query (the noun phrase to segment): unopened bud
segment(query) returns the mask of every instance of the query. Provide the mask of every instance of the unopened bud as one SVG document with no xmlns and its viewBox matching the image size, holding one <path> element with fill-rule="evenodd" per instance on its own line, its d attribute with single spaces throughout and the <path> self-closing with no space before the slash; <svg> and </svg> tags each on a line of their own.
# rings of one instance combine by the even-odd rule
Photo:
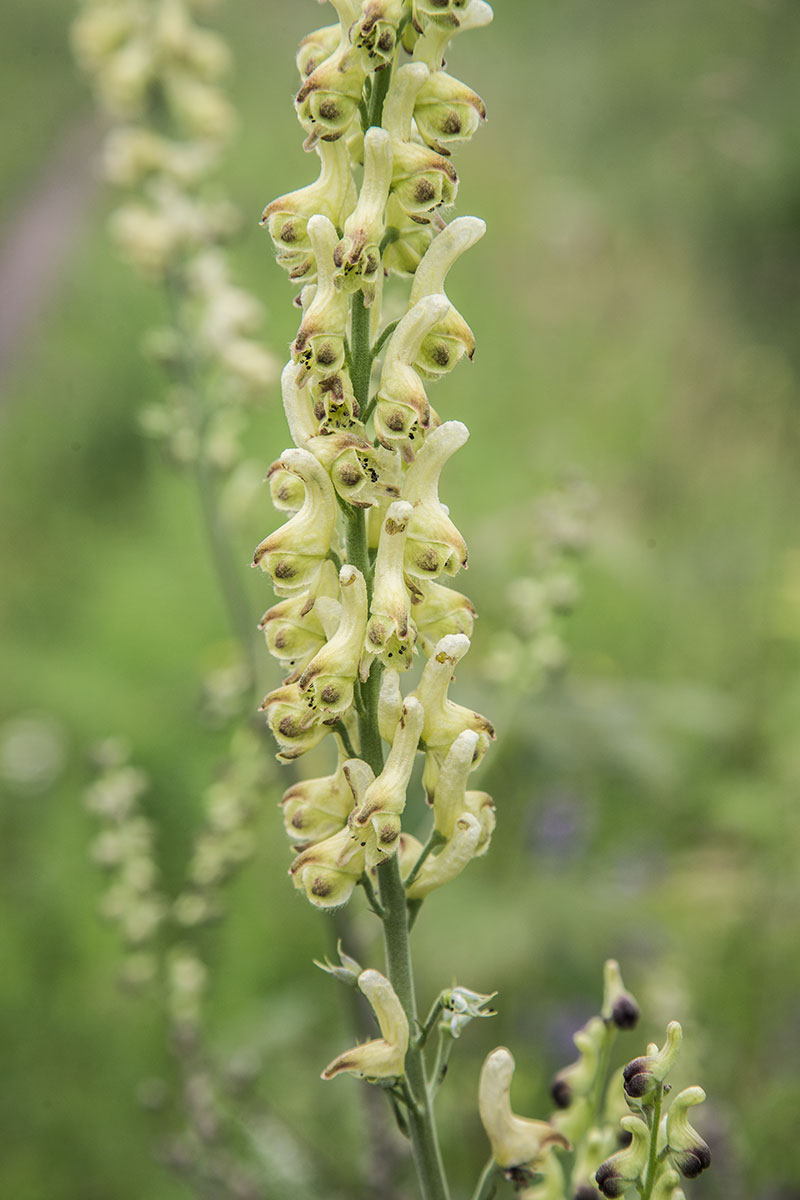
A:
<svg viewBox="0 0 800 1200">
<path fill-rule="evenodd" d="M 612 1199 L 623 1196 L 630 1186 L 639 1180 L 647 1164 L 650 1145 L 650 1130 L 644 1121 L 636 1116 L 628 1116 L 623 1118 L 621 1123 L 624 1129 L 633 1136 L 630 1146 L 618 1152 L 601 1164 L 594 1177 L 603 1195 Z"/>
<path fill-rule="evenodd" d="M 621 1030 L 633 1029 L 639 1021 L 639 1008 L 635 998 L 624 988 L 619 965 L 614 959 L 606 960 L 604 968 L 604 997 L 602 1011 L 603 1018 Z"/>
<path fill-rule="evenodd" d="M 683 1090 L 673 1100 L 667 1116 L 666 1129 L 669 1156 L 684 1178 L 694 1178 L 710 1166 L 711 1154 L 708 1145 L 688 1121 L 688 1109 L 703 1102 L 707 1096 L 702 1088 L 695 1086 Z"/>
</svg>

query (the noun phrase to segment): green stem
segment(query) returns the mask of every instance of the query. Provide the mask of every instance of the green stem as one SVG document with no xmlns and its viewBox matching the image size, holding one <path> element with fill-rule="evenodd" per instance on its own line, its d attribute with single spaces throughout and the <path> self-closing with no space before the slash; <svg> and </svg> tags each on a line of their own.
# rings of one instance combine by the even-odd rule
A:
<svg viewBox="0 0 800 1200">
<path fill-rule="evenodd" d="M 440 1152 L 434 1118 L 432 1097 L 427 1083 L 421 1050 L 411 1043 L 406 1054 L 406 1080 L 415 1104 L 408 1115 L 413 1153 L 423 1200 L 449 1200 L 449 1193 Z M 393 856 L 378 868 L 380 897 L 384 910 L 384 938 L 388 976 L 403 1006 L 411 1029 L 416 1028 L 417 1016 L 409 942 L 405 890 L 400 875 L 397 857 Z"/>
<path fill-rule="evenodd" d="M 423 1200 L 449 1200 L 449 1193 L 438 1143 L 431 1094 L 428 1087 L 422 1051 L 411 1042 L 407 1052 L 405 1081 L 411 1102 L 406 1119 Z M 408 912 L 405 891 L 396 854 L 379 867 L 377 871 L 388 977 L 403 1007 L 412 1031 L 418 1028 L 416 1001 L 409 944 Z M 367 680 L 361 685 L 359 706 L 357 711 L 360 757 L 369 764 L 377 776 L 383 768 L 383 749 L 378 724 L 378 700 L 382 667 L 378 660 L 374 660 Z M 362 413 L 368 409 L 372 353 L 370 341 L 370 313 L 364 304 L 362 292 L 356 292 L 351 303 L 351 376 L 355 395 Z M 364 510 L 353 508 L 346 515 L 346 537 L 347 559 L 364 574 L 369 598 L 372 592 L 372 571 L 368 551 Z M 378 73 L 370 100 L 370 112 L 380 113 L 382 106 L 376 108 L 376 96 L 381 91 L 380 75 L 388 72 Z"/>
<path fill-rule="evenodd" d="M 656 1177 L 658 1162 L 657 1145 L 664 1090 L 662 1083 L 658 1083 L 653 1104 L 650 1133 L 651 1137 L 649 1155 L 642 1192 L 641 1191 L 642 1200 L 650 1200 Z"/>
<path fill-rule="evenodd" d="M 367 128 L 374 126 L 380 126 L 382 118 L 383 107 L 393 73 L 393 65 L 382 68 L 372 75 L 372 85 L 367 112 Z"/>
<path fill-rule="evenodd" d="M 500 1177 L 501 1167 L 500 1169 L 492 1157 L 490 1158 L 484 1169 L 474 1192 L 472 1200 L 490 1200 L 495 1194 Z"/>
</svg>

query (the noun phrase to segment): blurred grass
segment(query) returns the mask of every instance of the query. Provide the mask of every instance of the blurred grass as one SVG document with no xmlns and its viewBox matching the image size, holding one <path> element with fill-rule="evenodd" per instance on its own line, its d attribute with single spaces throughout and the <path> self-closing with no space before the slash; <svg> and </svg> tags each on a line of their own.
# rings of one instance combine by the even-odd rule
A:
<svg viewBox="0 0 800 1200">
<path fill-rule="evenodd" d="M 595 1007 L 602 958 L 615 954 L 649 1014 L 631 1055 L 677 1014 L 691 1033 L 684 1082 L 701 1081 L 714 1101 L 715 1167 L 691 1194 L 787 1200 L 800 1194 L 800 1152 L 795 1141 L 798 851 L 800 597 L 797 579 L 800 184 L 796 114 L 800 16 L 789 0 L 579 4 L 501 3 L 491 30 L 455 43 L 450 68 L 485 95 L 491 122 L 459 156 L 459 210 L 486 217 L 489 235 L 455 270 L 450 294 L 478 334 L 477 360 L 437 387 L 436 409 L 466 419 L 472 438 L 445 476 L 443 494 L 472 547 L 472 569 L 462 585 L 480 604 L 476 660 L 504 615 L 503 586 L 525 559 L 531 496 L 576 465 L 601 493 L 593 551 L 583 574 L 583 599 L 567 630 L 574 664 L 568 681 L 535 698 L 485 691 L 473 670 L 458 673 L 463 697 L 497 718 L 500 738 L 482 778 L 497 800 L 499 825 L 492 853 L 431 905 L 418 924 L 421 985 L 427 995 L 455 974 L 472 987 L 501 990 L 501 1016 L 465 1037 L 441 1105 L 449 1155 L 462 1192 L 484 1151 L 475 1116 L 463 1117 L 482 1052 L 506 1040 L 522 1065 L 514 1097 L 519 1112 L 545 1112 L 548 1073 L 573 1055 L 568 1035 Z M 158 319 L 155 298 L 112 257 L 104 231 L 105 197 L 73 253 L 70 271 L 19 364 L 0 417 L 0 552 L 4 566 L 1 718 L 45 708 L 62 720 L 72 749 L 65 776 L 45 795 L 9 794 L 2 813 L 4 927 L 0 996 L 7 1038 L 0 1193 L 15 1200 L 176 1199 L 187 1192 L 152 1161 L 153 1121 L 134 1101 L 140 1079 L 170 1072 L 159 1019 L 115 990 L 116 940 L 94 915 L 101 884 L 85 860 L 91 828 L 78 803 L 88 743 L 124 731 L 155 782 L 148 809 L 158 820 L 167 878 L 178 880 L 203 791 L 225 744 L 197 723 L 203 664 L 227 635 L 189 482 L 167 471 L 137 432 L 136 412 L 161 386 L 138 352 L 141 334 Z M 236 886 L 230 921 L 210 938 L 214 1027 L 224 1045 L 246 1031 L 267 1039 L 271 1103 L 326 1156 L 335 1156 L 357 1120 L 355 1085 L 317 1086 L 316 1069 L 349 1038 L 333 984 L 313 978 L 309 960 L 324 951 L 327 923 L 290 893 L 282 833 L 267 796 L 260 855 Z M 294 43 L 318 18 L 316 6 L 239 3 L 220 10 L 238 62 L 231 89 L 244 116 L 225 182 L 248 218 L 236 250 L 240 274 L 269 305 L 269 341 L 279 351 L 295 331 L 289 292 L 255 223 L 266 200 L 312 177 L 291 110 Z M 2 148 L 0 213 L 13 214 L 57 138 L 89 108 L 65 51 L 68 7 L 42 0 L 8 9 L 0 84 L 8 112 L 26 112 Z M 279 403 L 271 395 L 254 422 L 252 449 L 267 464 L 286 443 Z M 242 533 L 240 559 L 275 521 L 266 498 Z M 547 840 L 547 814 L 567 812 L 576 832 L 563 848 Z M 254 617 L 270 602 L 268 589 L 244 572 Z"/>
</svg>

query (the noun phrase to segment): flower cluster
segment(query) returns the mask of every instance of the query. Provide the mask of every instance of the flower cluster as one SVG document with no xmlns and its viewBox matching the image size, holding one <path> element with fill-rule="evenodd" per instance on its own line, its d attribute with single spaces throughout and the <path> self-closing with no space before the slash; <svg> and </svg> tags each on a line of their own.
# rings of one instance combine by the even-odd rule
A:
<svg viewBox="0 0 800 1200">
<path fill-rule="evenodd" d="M 463 422 L 440 419 L 428 399 L 428 386 L 475 352 L 475 336 L 445 292 L 446 276 L 461 254 L 484 234 L 483 221 L 463 216 L 446 223 L 441 215 L 455 200 L 459 180 L 450 156 L 457 143 L 472 136 L 486 114 L 478 95 L 444 70 L 444 53 L 456 33 L 489 22 L 492 10 L 481 0 L 428 6 L 408 0 L 333 0 L 339 20 L 305 37 L 296 57 L 301 81 L 295 104 L 308 149 L 320 158 L 319 179 L 266 205 L 262 220 L 274 243 L 278 262 L 299 285 L 302 317 L 280 384 L 292 443 L 267 472 L 272 499 L 288 520 L 258 545 L 253 562 L 270 576 L 279 600 L 261 619 L 267 645 L 288 674 L 261 704 L 284 761 L 292 761 L 329 738 L 337 749 L 333 774 L 291 785 L 281 802 L 286 829 L 298 853 L 289 871 L 295 884 L 318 907 L 344 904 L 360 881 L 368 890 L 378 868 L 396 855 L 410 900 L 421 900 L 487 849 L 495 821 L 491 798 L 468 784 L 495 733 L 487 719 L 447 695 L 456 665 L 469 648 L 475 613 L 469 599 L 444 582 L 467 565 L 467 545 L 439 496 L 439 476 L 469 435 Z M 434 826 L 424 846 L 407 826 L 406 793 L 419 753 L 424 754 L 424 788 Z M 413 278 L 398 321 L 382 321 L 384 290 L 396 276 Z M 418 661 L 424 665 L 418 681 L 404 697 L 400 682 Z"/>
<path fill-rule="evenodd" d="M 515 1060 L 504 1047 L 491 1052 L 484 1065 L 479 1088 L 480 1114 L 491 1144 L 494 1170 L 516 1184 L 525 1200 L 589 1200 L 599 1192 L 608 1197 L 621 1197 L 634 1188 L 648 1200 L 685 1200 L 678 1177 L 693 1178 L 710 1165 L 710 1149 L 688 1120 L 688 1109 L 706 1099 L 701 1087 L 686 1088 L 675 1097 L 666 1115 L 662 1114 L 663 1101 L 669 1089 L 664 1080 L 675 1064 L 683 1037 L 679 1023 L 670 1022 L 664 1046 L 648 1045 L 647 1053 L 609 1075 L 612 1048 L 618 1032 L 634 1029 L 640 1017 L 637 1002 L 624 987 L 617 962 L 610 960 L 605 965 L 604 998 L 601 1013 L 591 1018 L 573 1038 L 580 1057 L 556 1075 L 550 1088 L 557 1110 L 546 1123 L 516 1116 L 510 1108 L 509 1093 Z M 559 1147 L 574 1151 L 570 1160 L 561 1160 L 556 1152 Z"/>
<path fill-rule="evenodd" d="M 235 114 L 220 84 L 231 63 L 228 49 L 221 37 L 196 23 L 193 0 L 82 0 L 82 9 L 72 27 L 72 43 L 76 59 L 91 80 L 100 105 L 113 121 L 104 144 L 102 159 L 105 177 L 127 194 L 111 219 L 111 232 L 123 256 L 145 277 L 167 288 L 172 324 L 149 334 L 145 349 L 161 364 L 170 382 L 166 403 L 147 408 L 142 415 L 144 431 L 162 440 L 177 462 L 191 462 L 201 458 L 216 469 L 231 470 L 242 458 L 239 440 L 245 420 L 240 406 L 276 379 L 276 361 L 256 337 L 262 317 L 261 303 L 233 281 L 224 246 L 238 225 L 238 214 L 229 202 L 206 189 L 233 131 Z"/>
</svg>

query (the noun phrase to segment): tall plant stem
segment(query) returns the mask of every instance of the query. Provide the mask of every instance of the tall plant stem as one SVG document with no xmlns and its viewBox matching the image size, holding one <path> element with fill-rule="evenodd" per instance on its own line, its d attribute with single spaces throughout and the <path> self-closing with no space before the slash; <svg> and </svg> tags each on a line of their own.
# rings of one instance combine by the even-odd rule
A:
<svg viewBox="0 0 800 1200">
<path fill-rule="evenodd" d="M 450 1200 L 439 1147 L 433 1111 L 433 1100 L 426 1076 L 422 1049 L 414 1044 L 418 1022 L 409 939 L 409 927 L 406 894 L 396 855 L 377 868 L 388 976 L 408 1017 L 411 1039 L 405 1062 L 407 1082 L 412 1101 L 407 1116 L 415 1164 L 423 1200 Z M 351 307 L 351 374 L 355 395 L 362 412 L 368 407 L 372 352 L 370 342 L 370 312 L 364 305 L 362 292 L 355 292 Z M 383 766 L 383 751 L 378 725 L 378 702 L 381 668 L 377 660 L 373 663 L 368 680 L 361 687 L 361 703 L 357 713 L 361 756 L 378 775 Z M 353 508 L 346 519 L 347 560 L 364 573 L 370 597 L 372 589 L 372 571 L 368 552 L 364 511 Z"/>
</svg>

